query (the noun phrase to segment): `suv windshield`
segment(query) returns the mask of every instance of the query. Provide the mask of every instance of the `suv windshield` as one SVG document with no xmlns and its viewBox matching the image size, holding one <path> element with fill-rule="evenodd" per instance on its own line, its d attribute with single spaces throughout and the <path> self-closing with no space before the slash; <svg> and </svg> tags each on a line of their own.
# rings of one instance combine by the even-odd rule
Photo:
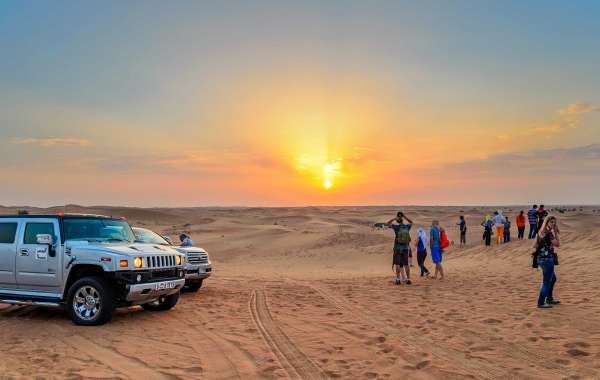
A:
<svg viewBox="0 0 600 380">
<path fill-rule="evenodd" d="M 132 230 L 129 224 L 124 220 L 84 218 L 79 219 L 75 218 L 63 219 L 65 240 L 79 240 L 97 242 L 134 242 L 135 238 Z"/>
<path fill-rule="evenodd" d="M 168 241 L 158 234 L 150 230 L 142 228 L 133 228 L 136 239 L 145 243 L 163 245 L 171 245 Z"/>
</svg>

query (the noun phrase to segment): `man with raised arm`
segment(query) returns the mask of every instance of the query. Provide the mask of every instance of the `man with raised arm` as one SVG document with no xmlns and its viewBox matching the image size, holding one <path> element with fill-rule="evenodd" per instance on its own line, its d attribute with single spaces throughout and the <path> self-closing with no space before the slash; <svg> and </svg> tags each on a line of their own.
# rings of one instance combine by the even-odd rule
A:
<svg viewBox="0 0 600 380">
<path fill-rule="evenodd" d="M 393 252 L 393 266 L 396 274 L 395 285 L 401 285 L 404 280 L 407 285 L 411 284 L 410 276 L 409 257 L 410 231 L 413 222 L 401 212 L 398 212 L 396 217 L 387 222 L 388 226 L 394 230 L 395 234 L 395 238 Z M 409 223 L 404 225 L 404 218 Z"/>
</svg>

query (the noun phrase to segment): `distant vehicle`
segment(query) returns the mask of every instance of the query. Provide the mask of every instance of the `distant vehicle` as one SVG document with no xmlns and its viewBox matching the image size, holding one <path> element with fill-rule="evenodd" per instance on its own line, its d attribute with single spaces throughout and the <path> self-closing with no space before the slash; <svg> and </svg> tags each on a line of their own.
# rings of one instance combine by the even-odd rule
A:
<svg viewBox="0 0 600 380">
<path fill-rule="evenodd" d="M 123 219 L 95 215 L 75 214 L 60 215 L 22 215 L 0 216 L 0 302 L 22 305 L 33 305 L 65 307 L 74 323 L 80 325 L 99 325 L 109 321 L 116 307 L 140 305 L 146 310 L 157 311 L 170 309 L 177 304 L 181 290 L 185 284 L 184 255 L 169 247 L 138 243 L 129 224 Z"/>
<path fill-rule="evenodd" d="M 169 246 L 186 255 L 186 262 L 185 267 L 186 271 L 185 280 L 185 289 L 196 293 L 201 287 L 204 279 L 210 277 L 212 273 L 212 265 L 210 261 L 208 253 L 204 249 L 196 247 L 182 247 L 173 245 L 172 241 L 167 237 L 162 236 L 151 230 L 137 227 L 132 228 L 138 240 L 146 243 L 157 244 L 163 246 Z"/>
</svg>

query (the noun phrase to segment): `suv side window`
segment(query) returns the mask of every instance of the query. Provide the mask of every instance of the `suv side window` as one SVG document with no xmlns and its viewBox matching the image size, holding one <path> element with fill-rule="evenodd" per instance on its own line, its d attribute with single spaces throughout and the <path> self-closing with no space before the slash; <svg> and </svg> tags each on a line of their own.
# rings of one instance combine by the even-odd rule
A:
<svg viewBox="0 0 600 380">
<path fill-rule="evenodd" d="M 17 228 L 17 224 L 16 222 L 12 222 L 10 223 L 0 223 L 0 244 L 13 244 L 15 241 L 15 237 Z"/>
<path fill-rule="evenodd" d="M 54 223 L 27 223 L 24 236 L 24 244 L 37 244 L 37 234 L 49 234 L 55 237 L 54 228 Z"/>
</svg>

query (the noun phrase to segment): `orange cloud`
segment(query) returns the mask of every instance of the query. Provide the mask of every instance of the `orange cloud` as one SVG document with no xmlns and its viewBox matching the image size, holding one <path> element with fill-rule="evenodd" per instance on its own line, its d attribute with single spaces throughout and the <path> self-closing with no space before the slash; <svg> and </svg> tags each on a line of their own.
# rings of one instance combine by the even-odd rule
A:
<svg viewBox="0 0 600 380">
<path fill-rule="evenodd" d="M 12 140 L 12 144 L 23 145 L 35 145 L 44 147 L 53 146 L 86 146 L 91 145 L 90 141 L 86 139 L 74 138 L 68 138 L 49 137 L 45 138 L 17 138 Z"/>
<path fill-rule="evenodd" d="M 600 107 L 595 106 L 587 103 L 578 102 L 574 102 L 559 110 L 559 115 L 563 124 L 571 128 L 577 128 L 580 124 L 582 115 L 587 113 L 599 111 Z"/>
</svg>

